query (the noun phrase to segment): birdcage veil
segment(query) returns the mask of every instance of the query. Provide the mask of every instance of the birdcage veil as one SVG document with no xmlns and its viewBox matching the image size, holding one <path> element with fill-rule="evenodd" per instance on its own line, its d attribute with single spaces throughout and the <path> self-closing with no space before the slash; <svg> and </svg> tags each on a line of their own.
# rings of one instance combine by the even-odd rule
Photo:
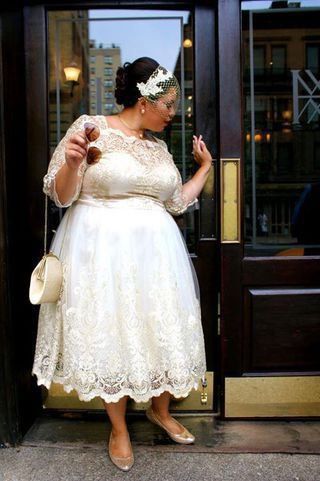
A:
<svg viewBox="0 0 320 481">
<path fill-rule="evenodd" d="M 181 89 L 178 80 L 172 72 L 159 65 L 144 84 L 143 82 L 137 82 L 137 87 L 142 95 L 162 117 L 166 118 L 171 117 L 177 112 L 179 106 L 181 95 Z"/>
</svg>

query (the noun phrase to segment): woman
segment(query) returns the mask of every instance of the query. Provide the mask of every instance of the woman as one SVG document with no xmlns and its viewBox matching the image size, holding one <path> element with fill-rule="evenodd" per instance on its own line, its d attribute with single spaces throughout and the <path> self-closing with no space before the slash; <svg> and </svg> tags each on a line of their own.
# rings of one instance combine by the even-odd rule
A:
<svg viewBox="0 0 320 481">
<path fill-rule="evenodd" d="M 181 95 L 176 77 L 151 58 L 142 57 L 117 69 L 115 98 L 125 108 L 118 114 L 105 117 L 83 115 L 74 122 L 55 150 L 44 179 L 44 191 L 59 207 L 68 207 L 49 249 L 61 257 L 64 273 L 63 289 L 58 301 L 40 305 L 37 341 L 32 374 L 36 375 L 38 385 L 43 384 L 49 389 L 51 382 L 60 382 L 68 393 L 75 388 L 80 400 L 88 401 L 97 396 L 101 397 L 112 426 L 109 442 L 109 456 L 121 470 L 131 469 L 134 459 L 125 417 L 127 398 L 131 397 L 137 402 L 152 401 L 147 413 L 148 419 L 162 427 L 175 442 L 187 444 L 194 442 L 194 436 L 169 414 L 170 396 L 186 397 L 192 388 L 198 388 L 200 378 L 205 376 L 206 365 L 197 278 L 182 234 L 171 215 L 179 215 L 195 204 L 208 176 L 212 160 L 203 140 L 194 136 L 192 153 L 200 167 L 192 178 L 184 184 L 164 141 L 153 136 L 150 131 L 161 132 L 174 116 Z"/>
</svg>

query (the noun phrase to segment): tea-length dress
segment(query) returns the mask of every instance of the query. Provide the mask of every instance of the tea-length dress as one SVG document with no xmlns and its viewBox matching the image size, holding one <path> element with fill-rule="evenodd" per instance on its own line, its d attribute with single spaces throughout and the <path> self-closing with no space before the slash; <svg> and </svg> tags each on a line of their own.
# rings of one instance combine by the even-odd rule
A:
<svg viewBox="0 0 320 481">
<path fill-rule="evenodd" d="M 164 141 L 149 134 L 149 141 L 126 135 L 120 130 L 109 127 L 106 117 L 81 115 L 71 126 L 55 150 L 44 178 L 43 191 L 60 207 L 68 207 L 51 242 L 50 250 L 58 255 L 63 265 L 64 281 L 58 302 L 41 304 L 39 312 L 38 327 L 32 375 L 36 375 L 38 385 L 42 384 L 49 389 L 52 382 L 61 383 L 66 393 L 75 389 L 80 400 L 87 401 L 98 396 L 109 402 L 116 402 L 126 394 L 137 402 L 145 402 L 167 390 L 177 397 L 186 397 L 192 388 L 197 388 L 201 377 L 205 377 L 206 365 L 203 332 L 201 322 L 199 285 L 183 236 L 172 215 L 183 213 L 199 199 L 188 201 L 183 194 L 181 176 Z M 87 121 L 94 122 L 100 128 L 100 137 L 93 144 L 101 149 L 102 157 L 98 163 L 89 165 L 83 160 L 78 171 L 78 183 L 73 197 L 65 204 L 60 203 L 55 188 L 55 175 L 65 161 L 65 146 L 69 136 L 82 129 Z"/>
</svg>

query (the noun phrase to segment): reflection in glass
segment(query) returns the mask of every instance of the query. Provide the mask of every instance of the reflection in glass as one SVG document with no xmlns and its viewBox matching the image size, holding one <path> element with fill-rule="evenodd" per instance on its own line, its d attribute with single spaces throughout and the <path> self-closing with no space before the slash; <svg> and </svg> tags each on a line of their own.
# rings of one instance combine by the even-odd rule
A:
<svg viewBox="0 0 320 481">
<path fill-rule="evenodd" d="M 116 72 L 119 66 L 143 56 L 149 56 L 174 73 L 180 84 L 182 93 L 180 107 L 172 123 L 162 132 L 154 134 L 166 141 L 184 182 L 192 176 L 195 166 L 192 154 L 192 136 L 194 132 L 193 55 L 193 34 L 191 13 L 186 11 L 101 10 L 58 11 L 48 12 L 49 38 L 49 103 L 50 155 L 71 124 L 80 114 L 101 115 L 113 115 L 122 110 L 122 106 L 117 105 L 114 95 Z M 195 212 L 190 211 L 177 219 L 190 251 L 194 251 L 196 239 L 195 224 Z M 76 63 L 80 71 L 78 79 L 70 89 L 70 80 L 66 79 L 64 68 Z"/>
<path fill-rule="evenodd" d="M 277 2 L 243 2 L 242 7 L 243 77 L 244 112 L 245 202 L 245 243 L 246 255 L 295 255 L 320 254 L 320 239 L 317 214 L 320 206 L 319 184 L 320 176 L 319 148 L 320 142 L 320 74 L 319 67 L 320 39 L 319 8 L 304 8 L 303 2 L 281 2 L 283 8 L 277 8 Z M 250 3 L 255 9 L 250 10 Z"/>
</svg>

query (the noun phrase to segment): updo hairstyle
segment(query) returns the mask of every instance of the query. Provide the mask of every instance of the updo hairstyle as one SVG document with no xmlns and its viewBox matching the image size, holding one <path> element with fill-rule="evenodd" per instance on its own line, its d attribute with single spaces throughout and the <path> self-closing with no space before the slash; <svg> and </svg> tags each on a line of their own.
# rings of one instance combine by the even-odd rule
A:
<svg viewBox="0 0 320 481">
<path fill-rule="evenodd" d="M 139 81 L 145 83 L 160 64 L 150 57 L 141 57 L 132 62 L 125 62 L 123 66 L 119 66 L 116 73 L 116 81 L 115 96 L 117 104 L 122 105 L 125 107 L 129 107 L 135 105 L 138 100 L 142 95 L 136 85 Z"/>
</svg>

